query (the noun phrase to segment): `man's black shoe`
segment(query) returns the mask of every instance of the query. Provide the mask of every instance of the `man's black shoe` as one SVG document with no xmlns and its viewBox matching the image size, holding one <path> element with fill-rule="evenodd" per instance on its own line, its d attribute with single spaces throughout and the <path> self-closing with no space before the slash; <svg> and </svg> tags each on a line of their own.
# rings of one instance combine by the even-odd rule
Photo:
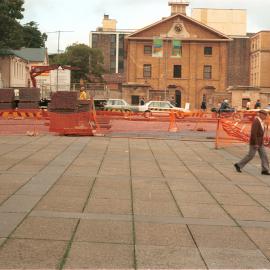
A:
<svg viewBox="0 0 270 270">
<path fill-rule="evenodd" d="M 264 175 L 270 175 L 270 172 L 268 171 L 262 171 L 261 174 Z"/>
<path fill-rule="evenodd" d="M 242 172 L 241 169 L 237 163 L 235 163 L 234 166 L 235 167 L 237 172 L 241 173 Z"/>
</svg>

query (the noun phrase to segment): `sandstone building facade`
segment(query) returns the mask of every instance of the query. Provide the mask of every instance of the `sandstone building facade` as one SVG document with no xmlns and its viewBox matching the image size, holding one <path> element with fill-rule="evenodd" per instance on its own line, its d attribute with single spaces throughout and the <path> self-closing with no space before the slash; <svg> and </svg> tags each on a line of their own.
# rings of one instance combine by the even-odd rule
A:
<svg viewBox="0 0 270 270">
<path fill-rule="evenodd" d="M 174 5 L 179 6 L 182 13 L 176 13 L 158 22 L 144 28 L 132 34 L 127 37 L 127 82 L 123 87 L 123 98 L 132 103 L 136 100 L 138 96 L 143 96 L 147 99 L 165 99 L 170 100 L 173 96 L 178 107 L 184 107 L 186 103 L 190 103 L 190 109 L 199 109 L 202 101 L 206 101 L 209 109 L 225 98 L 227 98 L 226 88 L 228 87 L 228 54 L 229 44 L 232 40 L 227 36 L 185 15 L 185 8 L 188 3 L 176 2 L 175 4 L 171 3 L 172 7 L 172 11 L 177 10 Z M 152 48 L 157 39 L 160 41 L 162 53 L 161 57 L 153 57 Z M 176 58 L 173 54 L 175 40 L 180 44 L 180 54 Z"/>
</svg>

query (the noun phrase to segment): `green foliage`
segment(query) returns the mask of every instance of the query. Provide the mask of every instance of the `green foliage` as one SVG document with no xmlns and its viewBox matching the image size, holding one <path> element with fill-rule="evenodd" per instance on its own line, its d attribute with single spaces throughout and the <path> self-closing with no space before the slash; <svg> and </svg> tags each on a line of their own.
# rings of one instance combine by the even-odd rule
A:
<svg viewBox="0 0 270 270">
<path fill-rule="evenodd" d="M 65 52 L 61 54 L 55 55 L 50 56 L 50 63 L 53 64 L 67 65 L 79 67 L 81 69 L 78 71 L 72 71 L 72 80 L 78 82 L 80 79 L 89 80 L 89 74 L 93 75 L 100 78 L 104 71 L 102 64 L 103 64 L 103 57 L 102 52 L 98 49 L 93 49 L 88 46 L 84 44 L 74 44 L 68 47 L 67 47 Z"/>
<path fill-rule="evenodd" d="M 38 48 L 45 47 L 45 41 L 47 40 L 47 36 L 44 32 L 43 35 L 38 29 L 38 24 L 32 21 L 23 26 L 23 31 L 24 47 L 29 48 Z"/>
<path fill-rule="evenodd" d="M 23 38 L 22 27 L 18 22 L 17 20 L 24 18 L 22 13 L 24 10 L 22 6 L 23 6 L 24 2 L 23 0 L 0 0 L 0 49 L 3 48 L 8 48 L 17 49 L 21 47 L 23 43 Z"/>
<path fill-rule="evenodd" d="M 23 26 L 17 21 L 23 18 L 24 4 L 24 0 L 0 0 L 0 49 L 6 48 L 13 49 L 19 49 L 22 47 L 34 48 L 38 48 L 45 47 L 45 42 L 47 38 L 46 34 L 42 34 L 38 29 L 38 25 L 32 21 Z"/>
</svg>

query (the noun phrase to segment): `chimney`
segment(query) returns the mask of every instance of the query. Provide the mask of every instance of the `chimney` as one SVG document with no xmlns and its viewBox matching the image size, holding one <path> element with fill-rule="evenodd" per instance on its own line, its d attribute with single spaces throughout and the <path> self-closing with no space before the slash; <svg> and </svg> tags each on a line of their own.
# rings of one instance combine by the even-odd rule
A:
<svg viewBox="0 0 270 270">
<path fill-rule="evenodd" d="M 116 31 L 116 27 L 117 21 L 114 19 L 110 19 L 109 16 L 110 15 L 104 14 L 104 16 L 102 24 L 103 31 Z"/>
<path fill-rule="evenodd" d="M 186 15 L 186 9 L 189 5 L 189 2 L 188 2 L 184 0 L 173 0 L 169 1 L 168 5 L 171 6 L 171 15 L 174 15 L 179 13 L 185 15 Z"/>
</svg>

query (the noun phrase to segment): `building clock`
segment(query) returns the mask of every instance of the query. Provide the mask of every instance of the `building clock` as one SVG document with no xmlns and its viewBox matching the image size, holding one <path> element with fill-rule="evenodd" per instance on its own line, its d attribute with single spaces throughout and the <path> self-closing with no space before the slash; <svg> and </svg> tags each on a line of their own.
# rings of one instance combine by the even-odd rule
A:
<svg viewBox="0 0 270 270">
<path fill-rule="evenodd" d="M 183 27 L 182 26 L 181 24 L 176 24 L 174 28 L 174 29 L 176 33 L 180 33 L 181 32 Z"/>
</svg>

